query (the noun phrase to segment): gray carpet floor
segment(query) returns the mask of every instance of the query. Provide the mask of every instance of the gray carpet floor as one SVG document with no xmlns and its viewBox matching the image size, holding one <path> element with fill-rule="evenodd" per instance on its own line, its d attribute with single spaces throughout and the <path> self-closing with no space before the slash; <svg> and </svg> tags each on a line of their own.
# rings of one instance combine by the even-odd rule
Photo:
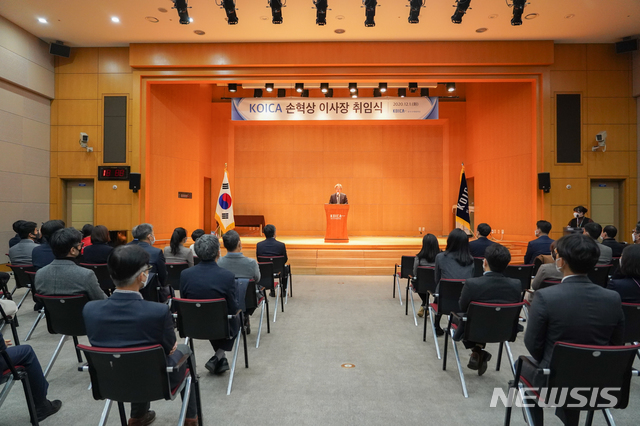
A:
<svg viewBox="0 0 640 426">
<path fill-rule="evenodd" d="M 207 341 L 196 341 L 197 363 L 201 386 L 205 425 L 418 425 L 498 425 L 503 423 L 504 407 L 490 408 L 489 404 L 495 387 L 506 390 L 511 374 L 505 354 L 500 371 L 495 371 L 498 345 L 489 345 L 487 349 L 494 354 L 486 373 L 481 377 L 466 367 L 469 352 L 459 345 L 470 398 L 463 398 L 453 353 L 449 352 L 447 371 L 442 371 L 442 362 L 437 359 L 430 329 L 426 341 L 422 342 L 422 319 L 418 319 L 418 328 L 414 325 L 410 306 L 408 317 L 404 313 L 405 307 L 391 297 L 392 277 L 294 276 L 293 296 L 273 324 L 269 335 L 264 327 L 259 349 L 255 348 L 259 319 L 257 311 L 252 318 L 252 334 L 248 336 L 249 369 L 244 368 L 241 350 L 231 396 L 225 395 L 229 375 L 212 376 L 202 367 L 212 354 Z M 69 338 L 49 377 L 49 398 L 63 400 L 62 410 L 42 423 L 46 426 L 96 425 L 103 407 L 103 401 L 95 401 L 88 390 L 89 374 L 77 372 L 77 361 Z M 29 425 L 28 415 L 21 386 L 16 384 L 0 411 L 0 426 Z M 41 322 L 29 343 L 36 352 L 44 369 L 56 346 L 59 337 L 47 334 L 46 324 Z M 618 425 L 637 425 L 640 412 L 640 378 L 633 378 L 629 408 L 612 412 Z M 179 397 L 177 401 L 159 401 L 151 404 L 158 417 L 154 425 L 176 425 L 180 407 Z M 23 340 L 36 316 L 29 296 L 19 313 L 19 335 Z M 512 346 L 514 356 L 527 353 L 520 338 Z M 525 425 L 520 409 L 514 409 L 512 425 Z M 544 412 L 547 425 L 561 424 L 549 409 Z M 114 405 L 107 424 L 119 425 L 119 418 Z M 274 298 L 270 298 L 271 322 L 273 317 Z M 346 369 L 340 366 L 351 362 L 356 368 Z M 599 414 L 594 424 L 606 424 Z M 3 331 L 6 338 L 11 336 L 7 327 Z M 439 338 L 442 350 L 443 338 Z"/>
</svg>

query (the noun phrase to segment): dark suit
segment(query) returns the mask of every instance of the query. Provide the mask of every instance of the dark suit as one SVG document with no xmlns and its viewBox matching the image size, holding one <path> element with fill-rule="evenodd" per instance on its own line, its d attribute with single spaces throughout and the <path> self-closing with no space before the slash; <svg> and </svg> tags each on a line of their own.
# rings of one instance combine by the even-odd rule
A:
<svg viewBox="0 0 640 426">
<path fill-rule="evenodd" d="M 276 240 L 275 238 L 267 238 L 256 245 L 256 256 L 283 256 L 286 264 L 288 260 L 285 244 Z"/>
<path fill-rule="evenodd" d="M 495 243 L 491 241 L 486 237 L 481 236 L 476 240 L 469 242 L 469 248 L 470 252 L 473 257 L 480 257 L 485 258 L 485 252 L 486 248 Z"/>
<path fill-rule="evenodd" d="M 113 248 L 106 243 L 99 243 L 97 244 L 92 244 L 91 246 L 85 247 L 84 252 L 82 256 L 82 263 L 95 264 L 102 264 L 107 263 L 107 259 Z"/>
<path fill-rule="evenodd" d="M 186 269 L 181 272 L 180 279 L 180 297 L 190 299 L 211 299 L 224 298 L 227 303 L 228 314 L 233 315 L 238 311 L 239 307 L 237 290 L 235 282 L 235 274 L 217 265 L 215 261 L 211 260 L 209 261 L 203 261 L 191 268 Z M 241 325 L 236 317 L 230 323 L 230 329 L 233 339 L 211 341 L 214 350 L 222 349 L 226 351 L 232 350 L 234 341 L 238 334 Z M 241 297 L 246 297 L 243 293 Z"/>
<path fill-rule="evenodd" d="M 602 240 L 602 244 L 611 248 L 612 250 L 612 257 L 620 257 L 622 253 L 622 250 L 627 246 L 624 244 L 622 244 L 618 242 L 613 238 L 607 238 Z"/>
<path fill-rule="evenodd" d="M 165 285 L 167 273 L 166 268 L 166 263 L 163 250 L 154 247 L 145 241 L 138 241 L 137 245 L 145 250 L 149 254 L 150 258 L 149 264 L 152 266 L 151 272 L 157 274 L 157 278 L 159 283 L 162 288 L 160 292 L 160 302 L 165 303 L 171 293 L 171 288 Z M 142 294 L 146 297 L 147 293 L 143 290 Z M 132 242 L 128 244 L 134 243 Z"/>
<path fill-rule="evenodd" d="M 49 243 L 45 241 L 44 243 L 34 248 L 32 252 L 32 263 L 36 269 L 40 269 L 50 264 L 55 258 Z"/>
<path fill-rule="evenodd" d="M 120 292 L 116 290 L 108 300 L 88 302 L 82 312 L 89 341 L 92 346 L 112 348 L 123 348 L 140 347 L 161 344 L 167 356 L 167 366 L 174 366 L 183 357 L 183 352 L 179 349 L 169 355 L 176 342 L 176 338 L 171 315 L 166 305 L 143 300 L 140 294 L 136 292 Z M 132 403 L 131 417 L 141 417 L 149 408 L 149 402 L 145 403 Z M 172 387 L 176 386 L 184 376 L 186 365 L 170 375 Z M 196 417 L 195 394 L 192 389 L 187 414 L 188 419 Z"/>
<path fill-rule="evenodd" d="M 21 239 L 22 238 L 18 235 L 20 234 L 17 234 L 9 240 L 9 246 L 10 248 L 19 243 Z"/>
<path fill-rule="evenodd" d="M 624 277 L 619 279 L 612 279 L 608 284 L 606 288 L 612 290 L 616 291 L 621 297 L 621 301 L 625 303 L 640 303 L 640 280 L 635 280 L 630 277 Z"/>
<path fill-rule="evenodd" d="M 335 193 L 330 196 L 329 204 L 349 204 L 348 199 L 346 194 L 342 193 L 339 194 L 339 200 L 338 198 L 338 194 Z"/>
<path fill-rule="evenodd" d="M 546 235 L 542 235 L 536 239 L 529 242 L 527 248 L 527 250 L 524 259 L 524 264 L 532 264 L 534 259 L 539 255 L 551 255 L 550 246 L 554 240 L 550 238 Z"/>
</svg>

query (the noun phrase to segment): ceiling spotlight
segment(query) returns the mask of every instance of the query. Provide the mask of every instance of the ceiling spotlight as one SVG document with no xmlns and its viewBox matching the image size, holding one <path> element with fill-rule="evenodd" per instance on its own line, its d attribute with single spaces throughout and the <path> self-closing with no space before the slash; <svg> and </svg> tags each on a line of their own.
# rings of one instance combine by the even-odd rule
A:
<svg viewBox="0 0 640 426">
<path fill-rule="evenodd" d="M 379 83 L 379 87 L 378 88 L 381 93 L 383 93 L 387 91 L 387 83 Z"/>
<path fill-rule="evenodd" d="M 322 83 L 320 84 L 321 92 L 323 93 L 327 93 L 329 89 L 329 84 L 327 83 Z"/>
<path fill-rule="evenodd" d="M 298 93 L 302 93 L 302 92 L 304 89 L 304 83 L 295 83 L 295 89 Z"/>
<path fill-rule="evenodd" d="M 114 23 L 119 23 L 120 21 L 120 19 L 118 17 L 114 16 L 112 18 L 111 16 L 111 21 Z"/>
<path fill-rule="evenodd" d="M 38 22 L 43 23 L 41 24 L 46 24 L 47 22 L 46 18 L 40 17 L 39 19 L 38 17 Z"/>
<path fill-rule="evenodd" d="M 454 13 L 451 18 L 452 22 L 456 24 L 460 24 L 462 22 L 462 18 L 465 14 L 468 8 L 469 8 L 470 2 L 472 0 L 456 0 L 456 6 L 455 4 L 456 9 Z"/>
<path fill-rule="evenodd" d="M 351 92 L 351 97 L 353 98 L 357 98 L 358 96 L 358 89 L 356 88 L 355 90 Z"/>
<path fill-rule="evenodd" d="M 286 96 L 286 89 L 282 88 L 281 88 L 277 90 L 277 97 L 281 98 Z"/>
<path fill-rule="evenodd" d="M 526 0 L 513 0 L 513 16 L 511 21 L 511 25 L 513 26 L 517 26 L 522 25 L 522 17 L 524 10 L 526 2 Z"/>
<path fill-rule="evenodd" d="M 326 13 L 328 5 L 328 0 L 314 0 L 314 4 L 316 8 L 317 11 L 316 16 L 316 24 L 320 26 L 322 26 L 326 25 Z"/>
<path fill-rule="evenodd" d="M 374 88 L 373 91 L 373 97 L 380 97 L 382 96 L 381 91 L 379 88 Z"/>
<path fill-rule="evenodd" d="M 187 0 L 173 0 L 174 4 L 174 8 L 177 10 L 179 17 L 179 23 L 185 25 L 190 23 L 188 12 L 189 7 L 187 3 Z"/>
<path fill-rule="evenodd" d="M 409 89 L 411 93 L 416 93 L 418 89 L 418 83 L 414 83 L 409 83 Z"/>
<path fill-rule="evenodd" d="M 261 98 L 263 94 L 263 93 L 262 89 L 254 89 L 254 98 Z"/>
<path fill-rule="evenodd" d="M 456 84 L 454 83 L 447 83 L 446 86 L 447 92 L 452 92 L 456 91 Z"/>
<path fill-rule="evenodd" d="M 229 83 L 231 84 L 228 84 L 228 88 L 229 92 L 236 92 L 237 90 L 237 84 L 233 83 Z"/>
<path fill-rule="evenodd" d="M 429 88 L 421 88 L 420 91 L 420 96 L 423 97 L 429 97 Z"/>
<path fill-rule="evenodd" d="M 301 97 L 303 97 L 308 98 L 309 96 L 309 91 L 308 89 L 304 89 L 302 92 Z"/>
<path fill-rule="evenodd" d="M 225 9 L 225 12 L 227 17 L 227 21 L 229 25 L 236 25 L 238 22 L 238 18 L 236 13 L 236 9 L 235 0 L 222 0 L 222 4 L 221 7 Z"/>
<path fill-rule="evenodd" d="M 408 22 L 411 24 L 415 24 L 419 23 L 419 19 L 420 9 L 422 7 L 424 7 L 424 0 L 409 0 L 410 13 L 409 15 Z"/>
<path fill-rule="evenodd" d="M 365 8 L 365 16 L 366 18 L 364 23 L 365 27 L 374 27 L 375 23 L 374 19 L 376 11 L 377 4 L 377 0 L 363 0 L 363 4 Z"/>
<path fill-rule="evenodd" d="M 333 89 L 331 88 L 329 88 L 325 94 L 325 97 L 330 98 L 334 97 L 333 96 Z"/>
<path fill-rule="evenodd" d="M 404 98 L 405 96 L 406 98 L 406 88 L 398 88 L 398 97 Z"/>
<path fill-rule="evenodd" d="M 282 24 L 283 22 L 282 12 L 281 10 L 283 6 L 281 0 L 268 0 L 269 6 L 271 8 L 272 12 L 272 23 L 275 24 Z"/>
<path fill-rule="evenodd" d="M 272 83 L 266 83 L 265 86 L 266 91 L 268 92 L 272 92 L 274 88 L 274 84 Z"/>
<path fill-rule="evenodd" d="M 349 83 L 349 91 L 352 93 L 357 91 L 357 83 Z"/>
</svg>

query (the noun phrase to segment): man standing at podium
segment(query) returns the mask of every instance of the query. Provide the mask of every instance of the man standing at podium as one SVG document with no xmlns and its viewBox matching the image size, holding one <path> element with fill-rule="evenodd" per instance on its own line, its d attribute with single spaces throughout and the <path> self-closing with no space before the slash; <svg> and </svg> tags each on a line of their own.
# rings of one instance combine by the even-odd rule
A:
<svg viewBox="0 0 640 426">
<path fill-rule="evenodd" d="M 339 183 L 335 185 L 335 193 L 331 195 L 330 199 L 329 204 L 349 204 L 348 201 L 347 195 L 342 193 L 342 185 Z"/>
</svg>

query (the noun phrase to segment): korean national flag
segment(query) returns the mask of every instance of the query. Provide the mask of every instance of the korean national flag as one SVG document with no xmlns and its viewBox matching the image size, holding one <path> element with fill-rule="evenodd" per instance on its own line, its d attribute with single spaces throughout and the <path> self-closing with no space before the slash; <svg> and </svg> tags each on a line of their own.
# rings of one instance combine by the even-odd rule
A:
<svg viewBox="0 0 640 426">
<path fill-rule="evenodd" d="M 227 171 L 225 168 L 224 176 L 217 203 L 215 217 L 220 227 L 222 235 L 235 227 L 233 210 L 231 193 L 228 180 Z"/>
</svg>

